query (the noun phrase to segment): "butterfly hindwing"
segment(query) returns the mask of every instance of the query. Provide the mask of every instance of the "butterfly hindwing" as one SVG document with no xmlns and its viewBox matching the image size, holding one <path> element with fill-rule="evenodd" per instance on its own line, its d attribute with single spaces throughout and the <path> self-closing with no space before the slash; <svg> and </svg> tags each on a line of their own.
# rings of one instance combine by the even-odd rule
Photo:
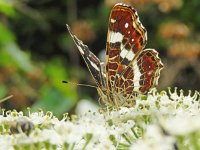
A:
<svg viewBox="0 0 200 150">
<path fill-rule="evenodd" d="M 135 90 L 139 90 L 141 93 L 145 93 L 149 91 L 150 89 L 150 88 L 154 87 L 158 84 L 158 80 L 160 76 L 160 72 L 163 67 L 163 65 L 159 57 L 158 58 L 158 53 L 156 50 L 152 49 L 145 49 L 138 55 L 136 61 L 137 59 L 136 64 L 133 64 L 133 66 L 138 66 L 137 72 L 135 72 L 136 76 L 136 79 L 134 79 L 135 83 Z"/>
<path fill-rule="evenodd" d="M 126 95 L 134 94 L 135 92 L 144 94 L 149 91 L 152 87 L 155 87 L 158 83 L 158 81 L 160 74 L 161 69 L 162 71 L 163 65 L 159 57 L 158 58 L 158 53 L 156 50 L 152 49 L 146 49 L 140 52 L 138 56 L 133 60 L 131 65 L 126 68 L 121 78 L 118 79 L 116 83 L 116 88 L 117 86 L 118 91 L 122 91 L 126 93 Z"/>
</svg>

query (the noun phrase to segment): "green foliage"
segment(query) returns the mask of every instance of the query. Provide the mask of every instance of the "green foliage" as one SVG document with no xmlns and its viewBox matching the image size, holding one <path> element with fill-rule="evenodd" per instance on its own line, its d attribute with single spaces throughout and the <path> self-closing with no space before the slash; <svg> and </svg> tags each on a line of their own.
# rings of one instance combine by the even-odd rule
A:
<svg viewBox="0 0 200 150">
<path fill-rule="evenodd" d="M 55 59 L 48 63 L 44 70 L 45 73 L 48 77 L 48 85 L 43 85 L 40 90 L 40 96 L 39 101 L 38 101 L 31 107 L 35 110 L 39 108 L 43 108 L 42 109 L 47 111 L 49 110 L 53 112 L 55 112 L 56 115 L 60 115 L 64 113 L 66 110 L 70 110 L 75 104 L 77 99 L 76 88 L 75 86 L 70 86 L 62 83 L 61 80 L 62 79 L 66 79 L 67 75 L 67 71 L 66 70 L 58 59 Z"/>
<path fill-rule="evenodd" d="M 15 37 L 11 31 L 4 25 L 0 22 L 0 34 L 1 32 L 0 37 L 0 45 L 4 46 L 10 44 L 8 43 L 14 42 L 15 38 Z"/>
<path fill-rule="evenodd" d="M 5 23 L 1 22 L 0 23 L 0 70 L 2 76 L 0 78 L 1 85 L 0 86 L 0 97 L 4 97 L 7 95 L 14 94 L 13 98 L 10 100 L 5 102 L 3 107 L 13 107 L 17 109 L 22 109 L 27 107 L 25 106 L 30 106 L 34 109 L 32 110 L 41 108 L 45 110 L 50 110 L 54 112 L 58 116 L 69 110 L 73 108 L 76 103 L 77 99 L 76 87 L 72 86 L 71 87 L 62 83 L 62 81 L 71 77 L 67 73 L 69 69 L 66 69 L 63 62 L 58 57 L 57 59 L 53 58 L 46 61 L 33 59 L 33 54 L 29 51 L 23 51 L 18 42 L 18 35 L 9 28 Z M 0 1 L 0 11 L 7 17 L 24 16 L 15 10 L 16 8 L 19 9 L 19 3 L 17 3 L 15 9 L 12 4 L 6 1 Z M 25 104 L 21 103 L 20 100 L 25 97 Z M 17 93 L 13 94 L 13 88 L 14 88 Z M 26 26 L 24 29 L 28 29 Z"/>
<path fill-rule="evenodd" d="M 67 111 L 68 110 L 72 109 L 73 105 L 74 106 L 76 98 L 75 100 L 74 95 L 76 94 L 71 93 L 71 94 L 66 96 L 57 89 L 52 87 L 46 86 L 47 87 L 42 87 L 42 89 L 40 89 L 41 93 L 39 100 L 32 106 L 33 111 L 39 110 L 37 109 L 40 108 L 46 111 L 50 111 L 55 112 L 56 117 L 57 116 L 62 116 L 60 115 Z M 71 90 L 72 92 L 72 89 Z"/>
<path fill-rule="evenodd" d="M 9 2 L 6 0 L 1 0 L 0 3 L 0 12 L 1 12 L 8 16 L 15 16 L 16 13 L 14 9 L 13 10 L 13 5 L 11 1 Z"/>
</svg>

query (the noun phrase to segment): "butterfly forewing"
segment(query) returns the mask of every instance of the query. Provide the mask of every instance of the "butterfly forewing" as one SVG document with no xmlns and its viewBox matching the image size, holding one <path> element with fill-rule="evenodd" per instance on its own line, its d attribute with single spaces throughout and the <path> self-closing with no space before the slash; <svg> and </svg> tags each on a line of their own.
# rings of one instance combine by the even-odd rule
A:
<svg viewBox="0 0 200 150">
<path fill-rule="evenodd" d="M 117 91 L 124 90 L 124 92 L 126 92 L 131 93 L 131 89 L 133 90 L 134 83 L 133 79 L 135 75 L 134 74 L 134 69 L 131 65 L 133 61 L 136 57 L 139 54 L 146 44 L 147 38 L 147 34 L 145 29 L 140 22 L 139 18 L 136 11 L 132 7 L 122 4 L 116 4 L 113 8 L 110 15 L 107 39 L 106 65 L 107 79 L 108 89 L 109 87 L 111 92 L 115 87 Z"/>
<path fill-rule="evenodd" d="M 72 34 L 70 27 L 67 25 L 68 30 L 74 41 L 80 52 L 86 63 L 88 68 L 91 73 L 92 76 L 96 82 L 98 86 L 98 87 L 102 88 L 105 87 L 105 75 L 101 70 L 101 65 L 100 61 L 89 49 L 87 45 L 84 45 L 82 41 L 77 38 L 74 34 Z"/>
</svg>

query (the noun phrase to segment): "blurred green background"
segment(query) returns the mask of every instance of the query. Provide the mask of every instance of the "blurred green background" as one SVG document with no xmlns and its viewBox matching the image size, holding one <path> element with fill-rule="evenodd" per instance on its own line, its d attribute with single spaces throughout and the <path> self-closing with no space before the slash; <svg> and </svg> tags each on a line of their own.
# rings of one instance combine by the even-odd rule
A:
<svg viewBox="0 0 200 150">
<path fill-rule="evenodd" d="M 199 56 L 200 52 L 200 15 L 199 11 L 200 5 L 200 0 L 128 0 L 124 1 L 112 0 L 97 1 L 91 0 L 42 0 L 38 1 L 34 0 L 0 0 L 0 98 L 10 95 L 14 96 L 9 100 L 1 103 L 1 107 L 12 109 L 23 110 L 30 106 L 32 111 L 41 108 L 46 111 L 53 111 L 55 115 L 60 116 L 65 112 L 69 112 L 73 113 L 78 103 L 82 99 L 86 99 L 96 103 L 98 102 L 98 95 L 95 89 L 87 87 L 76 86 L 72 84 L 63 84 L 61 80 L 66 80 L 75 83 L 81 83 L 95 85 L 93 80 L 76 47 L 66 29 L 66 23 L 70 25 L 74 33 L 100 58 L 104 58 L 108 20 L 110 11 L 114 4 L 118 2 L 124 2 L 133 6 L 138 12 L 141 21 L 148 31 L 148 43 L 146 47 L 154 48 L 159 51 L 159 55 L 162 59 L 165 66 L 161 74 L 158 89 L 165 90 L 168 86 L 173 87 L 177 86 L 178 88 L 186 90 L 200 90 L 200 60 Z"/>
</svg>

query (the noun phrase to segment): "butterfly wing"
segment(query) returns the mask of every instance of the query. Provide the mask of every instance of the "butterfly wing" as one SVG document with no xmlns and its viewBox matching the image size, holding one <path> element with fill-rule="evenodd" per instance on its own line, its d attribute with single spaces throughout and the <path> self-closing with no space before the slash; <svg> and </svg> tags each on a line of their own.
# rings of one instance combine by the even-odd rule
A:
<svg viewBox="0 0 200 150">
<path fill-rule="evenodd" d="M 146 44 L 147 40 L 147 34 L 145 29 L 140 22 L 139 18 L 136 11 L 131 7 L 120 3 L 115 5 L 112 9 L 110 16 L 109 23 L 107 39 L 106 64 L 106 69 L 107 75 L 106 73 L 107 78 L 106 83 L 111 92 L 114 89 L 118 91 L 121 91 L 127 88 L 129 89 L 133 84 L 134 73 L 134 69 L 131 65 L 133 61 L 136 57 L 139 54 Z"/>
<path fill-rule="evenodd" d="M 163 67 L 162 63 L 156 51 L 152 49 L 143 50 L 146 44 L 147 40 L 147 33 L 145 29 L 142 25 L 135 9 L 129 6 L 120 3 L 115 5 L 112 10 L 110 16 L 108 33 L 107 40 L 106 65 L 107 78 L 106 82 L 109 90 L 112 94 L 113 90 L 123 95 L 127 99 L 132 97 L 136 93 L 145 93 L 151 88 L 157 85 L 158 80 L 160 73 L 160 71 Z"/>
<path fill-rule="evenodd" d="M 135 84 L 134 85 L 134 90 L 139 91 L 142 93 L 144 93 L 148 92 L 151 88 L 156 86 L 158 84 L 158 80 L 160 76 L 160 71 L 162 70 L 163 66 L 163 65 L 159 57 L 158 58 L 158 53 L 156 50 L 152 49 L 145 49 L 138 55 L 136 61 L 133 61 L 133 65 L 132 63 L 133 68 L 137 68 L 134 71 L 135 76 L 134 77 Z"/>
<path fill-rule="evenodd" d="M 159 57 L 158 58 L 158 53 L 156 50 L 152 49 L 146 49 L 141 51 L 132 62 L 130 66 L 127 67 L 127 68 L 116 83 L 116 88 L 117 86 L 118 91 L 122 91 L 123 94 L 124 92 L 125 97 L 132 95 L 135 93 L 142 93 L 144 94 L 148 92 L 151 88 L 156 86 L 158 84 L 158 80 L 160 76 L 160 71 L 162 70 L 163 66 L 163 65 Z"/>
<path fill-rule="evenodd" d="M 88 46 L 83 44 L 83 42 L 76 37 L 72 32 L 69 26 L 67 24 L 67 28 L 70 34 L 79 50 L 79 51 L 81 54 L 86 63 L 87 66 L 92 76 L 97 84 L 98 87 L 105 87 L 105 74 L 101 69 L 101 64 L 99 59 L 89 50 Z"/>
</svg>

